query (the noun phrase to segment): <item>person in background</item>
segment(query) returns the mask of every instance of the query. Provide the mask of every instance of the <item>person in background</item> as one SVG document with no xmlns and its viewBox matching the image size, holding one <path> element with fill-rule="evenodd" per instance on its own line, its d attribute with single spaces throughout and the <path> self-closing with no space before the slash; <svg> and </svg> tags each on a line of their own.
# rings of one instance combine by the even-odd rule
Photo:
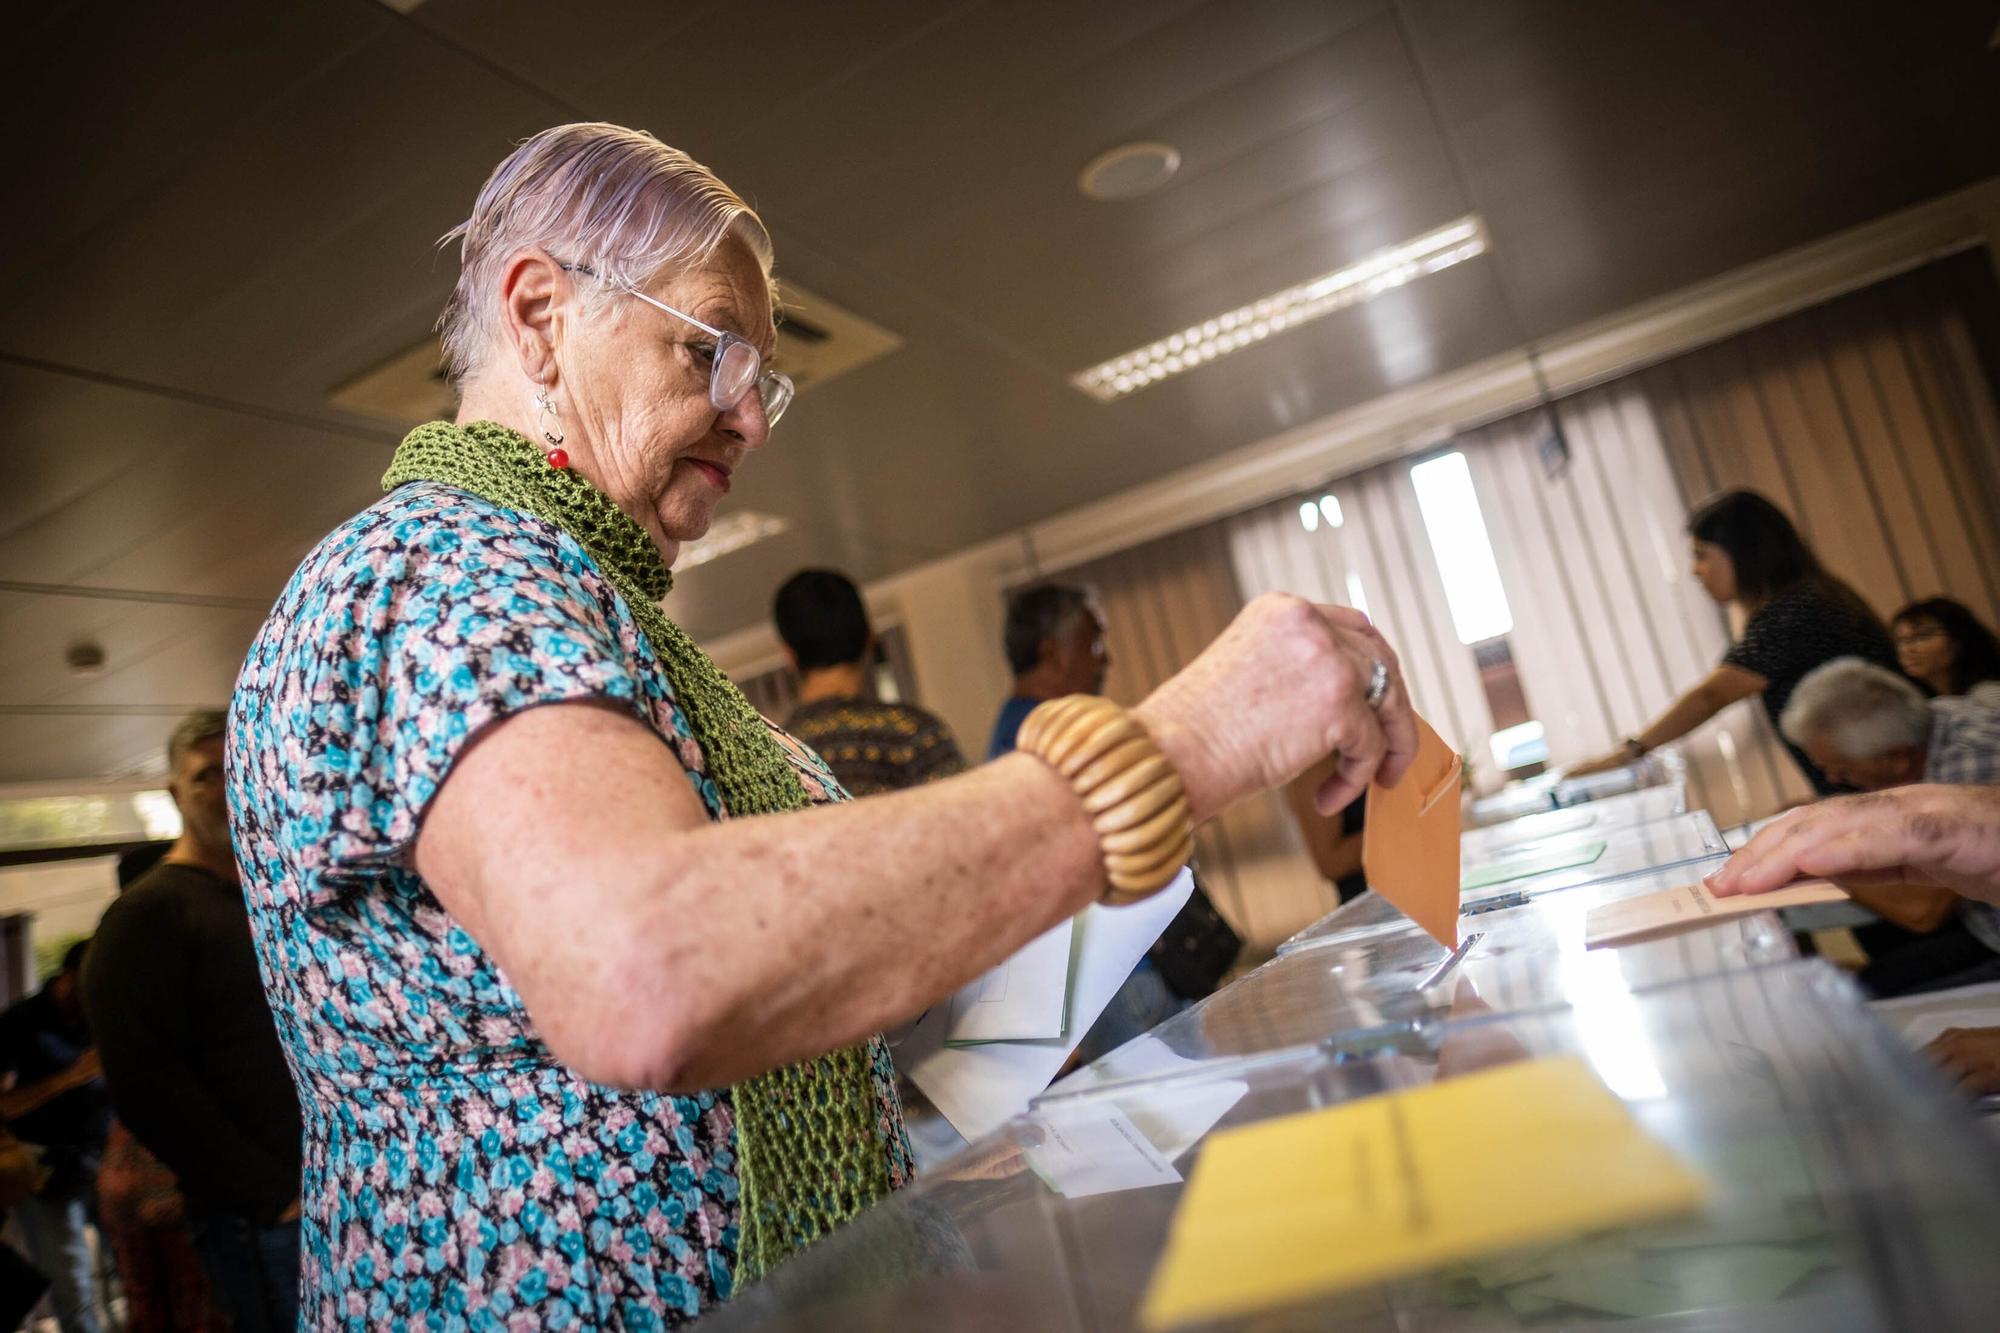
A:
<svg viewBox="0 0 2000 1333">
<path fill-rule="evenodd" d="M 1986 707 L 2000 707 L 2000 639 L 1960 602 L 1940 597 L 1911 603 L 1897 612 L 1891 621 L 1891 632 L 1902 671 L 1936 696 L 1965 696 Z"/>
<path fill-rule="evenodd" d="M 1575 777 L 1631 764 L 1652 750 L 1680 739 L 1733 703 L 1757 695 L 1775 726 L 1799 681 L 1815 668 L 1838 657 L 1856 656 L 1889 668 L 1896 664 L 1894 644 L 1874 612 L 1849 585 L 1827 572 L 1782 511 L 1754 490 L 1730 490 L 1702 504 L 1689 518 L 1694 574 L 1712 600 L 1737 607 L 1746 617 L 1742 633 L 1712 672 L 1618 749 L 1568 770 Z M 1837 789 L 1797 746 L 1786 744 L 1815 791 L 1824 796 Z"/>
<path fill-rule="evenodd" d="M 113 1115 L 97 1180 L 98 1227 L 113 1254 L 126 1304 L 124 1323 L 126 1333 L 225 1333 L 229 1326 L 217 1307 L 188 1226 L 186 1200 L 173 1173 Z M 121 894 L 152 869 L 171 850 L 171 844 L 150 844 L 120 856 L 117 872 Z"/>
<path fill-rule="evenodd" d="M 806 570 L 792 576 L 777 592 L 773 612 L 778 634 L 800 679 L 798 702 L 783 727 L 818 753 L 851 796 L 859 797 L 912 787 L 964 771 L 965 760 L 948 726 L 933 714 L 912 704 L 883 702 L 876 697 L 871 672 L 877 646 L 859 590 L 850 579 L 832 570 Z"/>
<path fill-rule="evenodd" d="M 21 1141 L 40 1148 L 45 1176 L 38 1191 L 15 1208 L 31 1262 L 50 1280 L 49 1300 L 63 1333 L 96 1333 L 100 1329 L 98 1284 L 88 1231 L 95 1177 L 103 1153 L 111 1109 L 90 1027 L 78 995 L 79 976 L 88 948 L 88 941 L 75 943 L 64 956 L 58 974 L 36 993 L 0 1013 L 0 1071 L 12 1084 L 0 1097 L 0 1118 Z"/>
<path fill-rule="evenodd" d="M 1002 703 L 991 734 L 986 757 L 990 761 L 1014 751 L 1020 726 L 1039 703 L 1072 694 L 1100 694 L 1111 664 L 1102 618 L 1085 589 L 1073 585 L 1044 584 L 1018 592 L 1009 599 L 1003 634 L 1003 648 L 1014 678 L 1010 696 Z"/>
<path fill-rule="evenodd" d="M 1112 662 L 1106 642 L 1104 621 L 1087 590 L 1074 585 L 1044 584 L 1018 592 L 1009 600 L 1002 642 L 1014 679 L 1011 695 L 1001 706 L 988 746 L 989 762 L 1014 751 L 1021 724 L 1040 702 L 1073 694 L 1101 694 Z M 1241 939 L 1213 905 L 1198 877 L 1190 900 L 1137 965 L 1077 1047 L 1070 1065 L 1088 1064 L 1213 992 L 1240 952 Z M 1331 774 L 1330 764 L 1314 770 L 1319 779 Z"/>
<path fill-rule="evenodd" d="M 215 1295 L 237 1333 L 289 1330 L 298 1324 L 299 1232 L 302 1126 L 296 1096 L 262 986 L 228 828 L 222 711 L 199 711 L 184 719 L 168 742 L 169 788 L 183 819 L 183 832 L 159 864 L 139 878 L 105 913 L 84 978 L 84 993 L 119 1116 L 140 1143 L 173 1171 L 186 1195 L 194 1241 Z"/>
<path fill-rule="evenodd" d="M 1913 892 L 1926 885 L 1946 888 L 1972 901 L 1966 904 L 2000 916 L 2000 786 L 1917 784 L 1866 795 L 1834 798 L 1787 814 L 1764 828 L 1705 881 L 1718 896 L 1771 892 L 1805 876 L 1827 878 L 1847 888 Z M 2000 1094 L 2000 1026 L 1949 1029 L 1925 1048 L 1962 1091 L 1974 1096 Z"/>
<path fill-rule="evenodd" d="M 1841 658 L 1819 667 L 1799 682 L 1781 720 L 1781 730 L 1832 780 L 1861 790 L 1878 791 L 1918 783 L 2000 785 L 2000 713 L 1960 698 L 1928 699 L 1901 674 L 1856 658 Z M 1886 996 L 2000 978 L 2000 915 L 1973 903 L 1954 906 L 1953 895 L 1945 888 L 1863 889 L 1852 890 L 1856 899 L 1885 919 L 1883 924 L 1860 927 L 1854 934 L 1872 960 L 1858 978 L 1871 995 Z"/>
</svg>

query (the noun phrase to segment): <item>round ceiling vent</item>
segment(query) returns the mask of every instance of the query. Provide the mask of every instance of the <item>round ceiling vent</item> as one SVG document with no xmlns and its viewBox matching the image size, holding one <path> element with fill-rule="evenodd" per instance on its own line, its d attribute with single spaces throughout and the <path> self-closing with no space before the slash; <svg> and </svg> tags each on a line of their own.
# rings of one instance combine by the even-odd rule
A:
<svg viewBox="0 0 2000 1333">
<path fill-rule="evenodd" d="M 1181 154 L 1172 145 L 1155 141 L 1141 141 L 1115 147 L 1092 158 L 1079 172 L 1078 185 L 1085 196 L 1098 201 L 1120 201 L 1139 197 L 1161 188 L 1175 175 L 1181 163 Z"/>
</svg>

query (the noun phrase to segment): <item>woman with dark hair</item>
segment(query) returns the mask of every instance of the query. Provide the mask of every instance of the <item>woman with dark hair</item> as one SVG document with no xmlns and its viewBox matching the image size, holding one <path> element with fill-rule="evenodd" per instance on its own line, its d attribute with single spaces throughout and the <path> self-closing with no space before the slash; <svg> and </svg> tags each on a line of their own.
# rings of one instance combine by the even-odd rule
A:
<svg viewBox="0 0 2000 1333">
<path fill-rule="evenodd" d="M 1731 704 L 1756 694 L 1775 727 L 1798 682 L 1815 668 L 1838 657 L 1856 656 L 1892 669 L 1896 664 L 1895 647 L 1878 617 L 1849 585 L 1826 571 L 1783 512 L 1758 492 L 1741 489 L 1722 493 L 1695 509 L 1686 527 L 1693 544 L 1693 574 L 1714 601 L 1739 607 L 1745 618 L 1742 636 L 1731 645 L 1719 665 L 1645 728 L 1626 739 L 1619 749 L 1569 770 L 1573 776 L 1603 771 L 1633 762 L 1652 750 L 1681 738 Z M 1785 744 L 1816 791 L 1823 795 L 1838 790 L 1797 746 Z"/>
<path fill-rule="evenodd" d="M 1911 603 L 1895 613 L 1890 629 L 1902 671 L 1937 696 L 1963 695 L 1987 707 L 2000 707 L 2000 639 L 1974 616 L 1971 610 L 1955 600 L 1939 597 Z"/>
</svg>

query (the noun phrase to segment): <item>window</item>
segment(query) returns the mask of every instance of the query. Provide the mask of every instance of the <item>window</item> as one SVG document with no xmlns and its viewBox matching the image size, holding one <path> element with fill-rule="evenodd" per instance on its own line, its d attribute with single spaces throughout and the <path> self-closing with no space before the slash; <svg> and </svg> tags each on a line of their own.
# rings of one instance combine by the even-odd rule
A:
<svg viewBox="0 0 2000 1333">
<path fill-rule="evenodd" d="M 1463 453 L 1455 451 L 1413 466 L 1410 474 L 1459 640 L 1468 646 L 1506 635 L 1514 626 L 1487 530 Z"/>
<path fill-rule="evenodd" d="M 1549 757 L 1543 725 L 1530 714 L 1507 637 L 1514 623 L 1464 453 L 1454 451 L 1414 465 L 1409 472 L 1458 639 L 1472 650 L 1495 730 L 1487 742 L 1496 769 L 1512 777 L 1527 776 L 1540 771 Z"/>
</svg>

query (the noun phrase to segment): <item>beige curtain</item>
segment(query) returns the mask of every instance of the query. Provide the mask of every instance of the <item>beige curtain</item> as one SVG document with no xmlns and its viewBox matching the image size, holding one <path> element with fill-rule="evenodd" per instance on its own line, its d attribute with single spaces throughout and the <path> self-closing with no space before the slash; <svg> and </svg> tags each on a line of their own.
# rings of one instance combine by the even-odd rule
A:
<svg viewBox="0 0 2000 1333">
<path fill-rule="evenodd" d="M 1562 404 L 1562 419 L 1573 457 L 1556 478 L 1547 477 L 1539 448 L 1549 429 L 1541 414 L 1509 419 L 1462 439 L 1517 624 L 1510 640 L 1532 713 L 1544 724 L 1552 759 L 1558 764 L 1605 751 L 1646 723 L 1717 663 L 1730 641 L 1723 615 L 1690 578 L 1683 505 L 1648 405 L 1627 381 L 1577 395 Z M 1692 800 L 1727 827 L 1811 794 L 1754 705 L 1738 705 L 1689 737 L 1680 747 L 1688 762 Z"/>
<path fill-rule="evenodd" d="M 1361 605 L 1397 650 L 1415 706 L 1460 753 L 1481 755 L 1494 725 L 1472 650 L 1459 642 L 1405 461 L 1375 468 L 1322 489 L 1251 511 L 1227 523 L 1236 576 L 1246 596 L 1284 590 L 1320 602 Z M 1323 515 L 1309 532 L 1301 519 L 1299 507 L 1331 494 L 1342 522 L 1336 527 Z"/>
<path fill-rule="evenodd" d="M 1945 593 L 2000 621 L 2000 430 L 1987 363 L 2000 312 L 1983 252 L 1952 258 L 1562 400 L 1559 406 L 1572 457 L 1553 479 L 1542 464 L 1543 415 L 1528 412 L 1464 434 L 1450 444 L 1466 454 L 1515 624 L 1508 637 L 1532 715 L 1544 724 L 1557 763 L 1601 751 L 1642 725 L 1720 660 L 1732 630 L 1691 579 L 1684 523 L 1689 505 L 1724 486 L 1755 485 L 1792 513 L 1823 559 L 1886 616 L 1909 599 Z M 1114 661 L 1106 693 L 1129 705 L 1190 660 L 1252 595 L 1270 588 L 1348 604 L 1354 589 L 1400 650 L 1417 704 L 1459 749 L 1480 758 L 1493 723 L 1471 649 L 1457 642 L 1405 458 L 1236 516 L 1062 571 L 1060 577 L 1093 585 L 1102 599 Z M 1198 849 L 1217 904 L 1255 948 L 1266 948 L 1334 906 L 1277 797 L 1247 800 L 1200 832 Z M 1752 701 L 1734 707 L 1687 739 L 1692 799 L 1725 826 L 1766 814 L 1811 793 Z M 1330 492 L 1344 521 L 1306 532 L 1298 506 Z"/>
<path fill-rule="evenodd" d="M 1755 486 L 1785 508 L 1831 570 L 1850 581 L 1885 617 L 1909 600 L 1941 594 L 1958 598 L 1991 624 L 2000 614 L 2000 436 L 1991 384 L 1981 358 L 1995 324 L 1994 278 L 1984 252 L 1967 252 L 1658 366 L 1632 381 L 1656 418 L 1683 497 L 1691 502 L 1724 487 Z"/>
<path fill-rule="evenodd" d="M 1885 618 L 1909 600 L 1943 593 L 1963 600 L 1990 623 L 2000 614 L 2000 438 L 1990 380 L 1981 356 L 1995 325 L 1994 282 L 1983 252 L 1951 258 L 1562 400 L 1559 409 L 1573 457 L 1558 479 L 1547 479 L 1538 450 L 1547 426 L 1538 412 L 1510 418 L 1462 437 L 1518 623 L 1513 645 L 1530 700 L 1559 761 L 1602 750 L 1640 726 L 1713 665 L 1727 646 L 1729 627 L 1689 578 L 1685 512 L 1700 499 L 1728 486 L 1754 486 L 1787 510 L 1831 571 L 1852 582 Z M 1752 701 L 1728 710 L 1686 742 L 1694 798 L 1724 824 L 1759 817 L 1811 793 Z"/>
</svg>

